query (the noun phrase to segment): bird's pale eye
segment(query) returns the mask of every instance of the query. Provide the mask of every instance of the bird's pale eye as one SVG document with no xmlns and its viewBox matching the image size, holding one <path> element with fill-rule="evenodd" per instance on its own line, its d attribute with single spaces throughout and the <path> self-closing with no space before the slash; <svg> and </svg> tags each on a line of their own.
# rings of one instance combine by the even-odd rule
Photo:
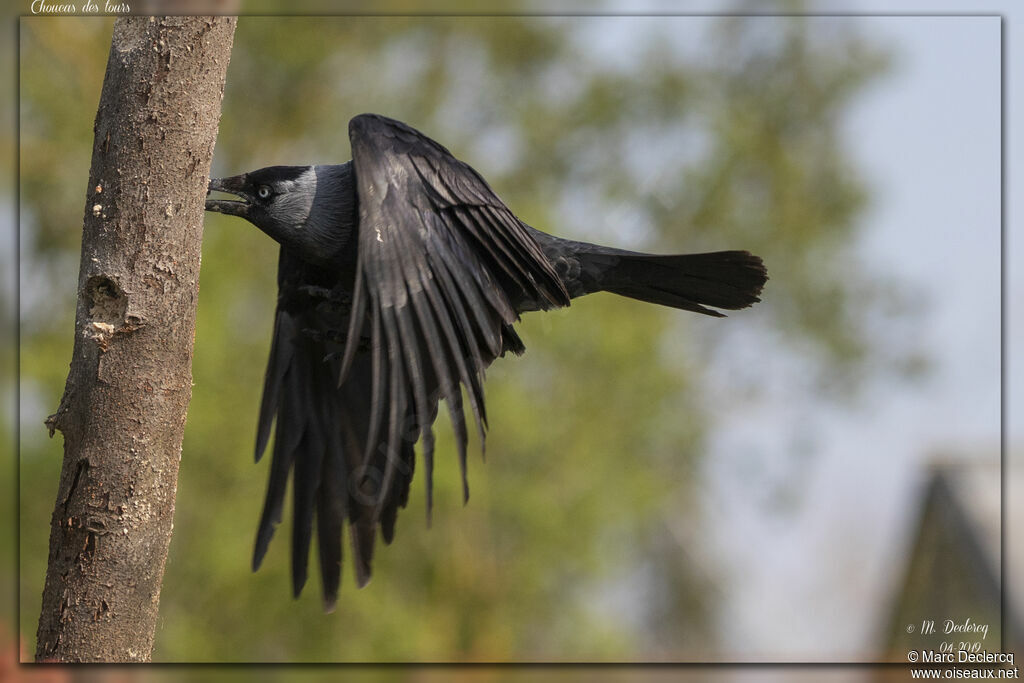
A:
<svg viewBox="0 0 1024 683">
<path fill-rule="evenodd" d="M 258 188 L 257 193 L 258 197 L 262 199 L 267 199 L 271 194 L 271 190 L 269 186 L 263 185 Z"/>
</svg>

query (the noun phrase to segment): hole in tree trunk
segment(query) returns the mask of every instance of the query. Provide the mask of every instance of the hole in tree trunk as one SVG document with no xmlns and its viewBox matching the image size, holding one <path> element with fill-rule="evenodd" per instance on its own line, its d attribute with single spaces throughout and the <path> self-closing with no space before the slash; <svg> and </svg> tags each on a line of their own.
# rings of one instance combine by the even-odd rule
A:
<svg viewBox="0 0 1024 683">
<path fill-rule="evenodd" d="M 94 275 L 88 279 L 86 286 L 86 297 L 89 307 L 89 314 L 93 322 L 103 322 L 117 326 L 123 323 L 128 301 L 126 295 L 113 279 L 102 275 Z"/>
</svg>

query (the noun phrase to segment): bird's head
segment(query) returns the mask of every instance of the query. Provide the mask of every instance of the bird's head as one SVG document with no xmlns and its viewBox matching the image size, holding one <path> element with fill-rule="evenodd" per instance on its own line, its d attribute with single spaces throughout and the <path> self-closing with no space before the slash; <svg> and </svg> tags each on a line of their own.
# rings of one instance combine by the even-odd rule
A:
<svg viewBox="0 0 1024 683">
<path fill-rule="evenodd" d="M 223 192 L 237 196 L 238 200 L 206 199 L 205 210 L 243 217 L 281 244 L 298 250 L 315 262 L 328 262 L 337 257 L 346 245 L 355 225 L 355 193 L 351 173 L 351 164 L 316 166 L 273 166 L 231 177 L 211 179 L 208 192 Z"/>
</svg>

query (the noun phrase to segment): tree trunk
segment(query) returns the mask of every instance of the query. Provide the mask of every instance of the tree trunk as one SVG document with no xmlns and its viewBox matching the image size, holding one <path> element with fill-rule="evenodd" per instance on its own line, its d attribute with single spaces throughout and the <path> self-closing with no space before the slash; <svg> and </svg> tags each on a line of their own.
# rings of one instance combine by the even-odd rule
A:
<svg viewBox="0 0 1024 683">
<path fill-rule="evenodd" d="M 130 17 L 116 20 L 94 131 L 95 136 L 84 221 L 73 358 L 59 410 L 45 422 L 64 435 L 64 458 L 51 529 L 48 563 L 35 656 L 40 661 L 148 662 L 152 649 L 162 580 L 173 523 L 173 513 L 186 412 L 191 395 L 191 369 L 205 196 L 236 19 L 228 17 Z"/>
</svg>

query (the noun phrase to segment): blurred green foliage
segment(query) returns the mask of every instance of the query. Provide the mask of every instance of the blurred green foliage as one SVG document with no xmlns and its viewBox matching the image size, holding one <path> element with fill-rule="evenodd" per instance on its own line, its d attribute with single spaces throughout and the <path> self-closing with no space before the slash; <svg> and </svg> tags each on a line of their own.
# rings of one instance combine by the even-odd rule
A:
<svg viewBox="0 0 1024 683">
<path fill-rule="evenodd" d="M 420 479 L 391 546 L 378 549 L 372 584 L 357 592 L 347 566 L 337 613 L 322 615 L 315 578 L 297 602 L 289 598 L 287 524 L 282 527 L 261 572 L 250 574 L 249 561 L 268 465 L 252 466 L 255 419 L 275 299 L 276 246 L 246 223 L 215 214 L 207 219 L 189 417 L 154 660 L 160 661 L 579 661 L 713 658 L 714 594 L 724 589 L 700 549 L 694 497 L 702 454 L 717 417 L 706 403 L 705 363 L 729 348 L 720 338 L 756 347 L 765 336 L 781 337 L 811 373 L 851 391 L 875 350 L 860 323 L 886 284 L 856 261 L 851 246 L 867 192 L 839 139 L 843 112 L 886 64 L 885 55 L 861 40 L 850 22 L 750 17 L 243 17 L 238 24 L 213 174 L 231 174 L 273 164 L 328 163 L 348 160 L 347 121 L 369 110 L 410 122 L 475 166 L 525 221 L 556 234 L 657 252 L 746 248 L 765 257 L 771 277 L 762 304 L 720 322 L 599 294 L 573 303 L 571 310 L 525 317 L 520 330 L 529 353 L 494 365 L 487 384 L 491 420 L 486 463 L 470 462 L 471 502 L 461 506 L 449 432 L 440 431 L 433 526 L 427 530 Z M 21 629 L 31 652 L 46 563 L 48 527 L 60 465 L 61 439 L 47 440 L 41 421 L 58 403 L 71 351 L 82 199 L 111 24 L 106 18 L 21 18 L 21 202 L 22 258 Z M 741 411 L 746 387 L 714 387 Z"/>
</svg>

